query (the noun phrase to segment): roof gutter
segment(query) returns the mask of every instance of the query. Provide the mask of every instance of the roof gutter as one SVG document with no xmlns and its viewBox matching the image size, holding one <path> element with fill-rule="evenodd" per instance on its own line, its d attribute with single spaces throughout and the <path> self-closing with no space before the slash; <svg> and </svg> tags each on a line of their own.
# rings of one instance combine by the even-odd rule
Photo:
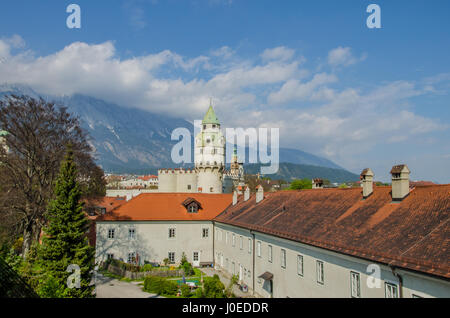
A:
<svg viewBox="0 0 450 318">
<path fill-rule="evenodd" d="M 255 245 L 255 234 L 253 230 L 250 230 L 250 232 L 252 236 L 253 245 L 252 252 L 253 259 L 252 262 L 252 294 L 254 297 L 255 293 L 255 252 L 256 254 Z"/>
<path fill-rule="evenodd" d="M 395 267 L 393 266 L 389 266 L 391 269 L 392 274 L 398 279 L 399 285 L 399 298 L 403 298 L 403 279 L 401 275 L 397 272 Z"/>
</svg>

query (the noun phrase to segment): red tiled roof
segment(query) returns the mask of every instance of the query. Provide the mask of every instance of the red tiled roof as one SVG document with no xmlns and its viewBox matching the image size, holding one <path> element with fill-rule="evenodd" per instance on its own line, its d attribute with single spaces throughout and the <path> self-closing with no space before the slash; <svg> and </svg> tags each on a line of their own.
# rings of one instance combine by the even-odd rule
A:
<svg viewBox="0 0 450 318">
<path fill-rule="evenodd" d="M 216 218 L 215 221 L 242 227 L 358 257 L 439 276 L 450 278 L 450 226 L 448 221 L 450 217 L 450 185 L 415 187 L 401 203 L 392 203 L 390 187 L 374 187 L 373 195 L 362 201 L 361 188 L 284 191 L 267 194 L 264 200 L 256 204 L 254 197 L 244 203 L 241 199 L 235 206 L 231 206 Z"/>
<path fill-rule="evenodd" d="M 421 186 L 425 186 L 436 185 L 436 184 L 430 181 L 410 181 L 410 187 Z"/>
<path fill-rule="evenodd" d="M 152 175 L 149 175 L 145 176 L 139 176 L 138 179 L 145 181 L 147 181 L 151 179 L 157 179 L 158 177 L 159 176 Z"/>
<path fill-rule="evenodd" d="M 100 221 L 129 220 L 137 221 L 166 220 L 211 220 L 227 208 L 232 202 L 232 194 L 215 194 L 193 193 L 142 193 L 129 201 L 125 204 L 102 216 L 96 220 Z M 196 213 L 188 213 L 186 207 L 182 204 L 189 198 L 201 203 L 201 209 Z"/>
</svg>

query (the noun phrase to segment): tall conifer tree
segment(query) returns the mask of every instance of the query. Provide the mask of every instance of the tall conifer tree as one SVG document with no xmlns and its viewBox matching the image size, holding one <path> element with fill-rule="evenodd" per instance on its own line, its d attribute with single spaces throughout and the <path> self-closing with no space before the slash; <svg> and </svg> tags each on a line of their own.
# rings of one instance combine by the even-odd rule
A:
<svg viewBox="0 0 450 318">
<path fill-rule="evenodd" d="M 50 296 L 57 297 L 93 297 L 92 292 L 95 286 L 90 286 L 94 264 L 94 248 L 88 245 L 87 230 L 89 221 L 83 211 L 83 205 L 80 201 L 81 195 L 80 187 L 76 179 L 77 175 L 77 170 L 74 160 L 74 155 L 71 147 L 69 144 L 65 158 L 61 165 L 60 171 L 55 186 L 55 199 L 51 201 L 47 212 L 48 222 L 44 229 L 44 233 L 40 253 L 40 257 L 45 274 L 51 281 L 50 285 L 56 286 Z M 80 271 L 80 288 L 72 287 L 71 289 L 68 285 L 68 277 L 74 278 L 75 271 L 67 271 L 69 265 L 74 264 L 79 265 Z M 77 282 L 71 279 L 72 282 Z"/>
</svg>

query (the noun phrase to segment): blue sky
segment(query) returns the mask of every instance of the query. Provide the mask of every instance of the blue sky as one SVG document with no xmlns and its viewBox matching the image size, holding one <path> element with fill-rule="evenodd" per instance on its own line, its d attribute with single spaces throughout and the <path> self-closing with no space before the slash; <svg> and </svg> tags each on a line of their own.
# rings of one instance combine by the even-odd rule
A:
<svg viewBox="0 0 450 318">
<path fill-rule="evenodd" d="M 448 183 L 450 179 L 450 58 L 450 21 L 448 17 L 450 1 L 245 1 L 241 0 L 167 1 L 158 0 L 104 1 L 16 1 L 3 1 L 0 18 L 0 82 L 15 82 L 29 85 L 42 93 L 61 94 L 82 93 L 117 102 L 122 105 L 162 112 L 192 120 L 201 117 L 210 96 L 214 98 L 217 113 L 226 126 L 280 127 L 281 146 L 297 148 L 326 157 L 355 172 L 370 166 L 379 179 L 388 180 L 388 171 L 393 164 L 407 163 L 412 171 L 412 178 Z M 71 2 L 81 6 L 82 28 L 78 30 L 66 28 L 66 8 Z M 381 6 L 381 29 L 368 29 L 365 22 L 368 15 L 366 8 L 371 2 Z"/>
</svg>

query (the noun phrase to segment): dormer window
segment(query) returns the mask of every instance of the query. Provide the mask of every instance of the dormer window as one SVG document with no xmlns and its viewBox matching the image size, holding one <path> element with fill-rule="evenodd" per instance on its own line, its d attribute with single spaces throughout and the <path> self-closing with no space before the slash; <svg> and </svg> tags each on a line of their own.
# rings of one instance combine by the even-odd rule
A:
<svg viewBox="0 0 450 318">
<path fill-rule="evenodd" d="M 196 204 L 192 204 L 188 206 L 188 212 L 191 213 L 197 213 L 198 211 L 198 206 Z"/>
<path fill-rule="evenodd" d="M 200 208 L 202 208 L 200 203 L 196 200 L 193 198 L 189 197 L 182 203 L 185 207 L 188 213 L 198 213 Z"/>
</svg>

